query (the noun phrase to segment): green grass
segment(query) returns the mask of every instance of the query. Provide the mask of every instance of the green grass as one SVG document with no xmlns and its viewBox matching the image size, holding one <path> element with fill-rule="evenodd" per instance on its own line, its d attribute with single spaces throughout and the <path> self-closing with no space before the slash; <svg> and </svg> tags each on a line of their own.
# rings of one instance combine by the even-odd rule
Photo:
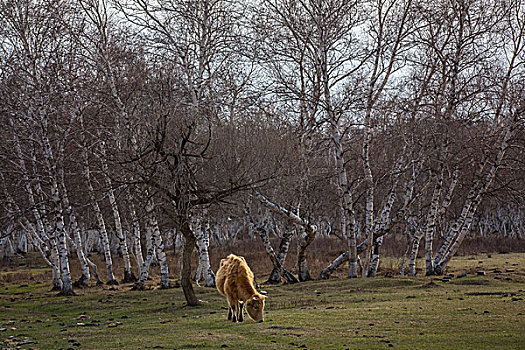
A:
<svg viewBox="0 0 525 350">
<path fill-rule="evenodd" d="M 264 323 L 257 324 L 249 319 L 241 324 L 232 324 L 226 320 L 226 300 L 213 289 L 196 287 L 196 291 L 203 304 L 197 307 L 186 307 L 181 289 L 130 291 L 130 285 L 92 287 L 76 291 L 81 295 L 74 297 L 62 297 L 50 292 L 48 283 L 31 282 L 19 284 L 5 283 L 0 286 L 0 330 L 0 348 L 14 348 L 17 344 L 22 349 L 192 349 L 228 348 L 233 349 L 471 349 L 525 349 L 525 254 L 497 254 L 454 259 L 449 272 L 456 274 L 468 271 L 466 278 L 454 277 L 449 283 L 430 277 L 380 277 L 372 279 L 349 279 L 343 278 L 281 286 L 261 286 L 268 294 Z M 477 276 L 474 272 L 482 268 L 486 271 L 487 276 Z M 20 345 L 25 340 L 37 343 Z M 123 322 L 114 328 L 108 324 Z M 506 272 L 506 268 L 513 268 L 514 272 Z"/>
</svg>

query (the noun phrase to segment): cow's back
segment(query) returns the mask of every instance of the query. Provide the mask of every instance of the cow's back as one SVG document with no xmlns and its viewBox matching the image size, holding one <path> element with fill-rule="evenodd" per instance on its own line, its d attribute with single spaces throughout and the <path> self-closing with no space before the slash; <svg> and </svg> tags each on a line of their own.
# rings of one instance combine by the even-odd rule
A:
<svg viewBox="0 0 525 350">
<path fill-rule="evenodd" d="M 220 267 L 216 275 L 216 285 L 218 290 L 221 294 L 226 296 L 228 291 L 236 290 L 241 285 L 246 283 L 241 283 L 248 279 L 253 282 L 253 274 L 247 265 L 244 258 L 231 254 L 226 258 L 221 260 Z"/>
<path fill-rule="evenodd" d="M 231 259 L 227 258 L 225 259 L 221 259 L 220 265 L 219 269 L 216 274 L 216 281 L 215 279 L 217 289 L 222 295 L 226 295 L 224 287 L 225 285 L 227 275 L 228 265 L 230 264 L 230 260 Z"/>
</svg>

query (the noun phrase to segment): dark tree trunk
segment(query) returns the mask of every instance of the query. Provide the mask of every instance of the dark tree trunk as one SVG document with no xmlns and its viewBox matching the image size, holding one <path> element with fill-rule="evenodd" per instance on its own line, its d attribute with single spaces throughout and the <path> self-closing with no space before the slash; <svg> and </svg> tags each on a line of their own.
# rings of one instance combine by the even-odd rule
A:
<svg viewBox="0 0 525 350">
<path fill-rule="evenodd" d="M 191 259 L 192 253 L 195 247 L 196 239 L 188 223 L 185 221 L 180 229 L 183 234 L 185 239 L 184 244 L 184 248 L 183 252 L 182 263 L 181 284 L 184 292 L 185 298 L 189 306 L 195 306 L 200 304 L 200 303 L 195 294 L 192 283 L 191 263 Z"/>
</svg>

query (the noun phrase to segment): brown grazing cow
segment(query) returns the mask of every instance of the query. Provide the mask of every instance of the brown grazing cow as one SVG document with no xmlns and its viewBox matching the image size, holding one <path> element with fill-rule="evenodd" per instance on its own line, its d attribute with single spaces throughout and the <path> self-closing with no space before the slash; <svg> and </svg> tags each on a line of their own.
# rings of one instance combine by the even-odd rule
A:
<svg viewBox="0 0 525 350">
<path fill-rule="evenodd" d="M 220 267 L 216 275 L 216 285 L 219 292 L 226 297 L 229 305 L 228 320 L 235 322 L 243 322 L 243 306 L 245 306 L 250 317 L 256 322 L 262 322 L 265 297 L 256 291 L 254 285 L 254 275 L 243 257 L 231 254 L 226 258 L 221 260 Z"/>
</svg>

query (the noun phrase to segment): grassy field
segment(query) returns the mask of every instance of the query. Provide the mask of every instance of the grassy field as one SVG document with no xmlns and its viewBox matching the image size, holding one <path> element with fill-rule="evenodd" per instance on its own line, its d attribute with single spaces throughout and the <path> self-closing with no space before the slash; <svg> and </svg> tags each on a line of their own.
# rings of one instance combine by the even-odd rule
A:
<svg viewBox="0 0 525 350">
<path fill-rule="evenodd" d="M 341 278 L 281 286 L 261 286 L 268 296 L 264 323 L 257 324 L 249 319 L 241 324 L 231 324 L 226 319 L 226 300 L 213 289 L 196 287 L 197 295 L 203 302 L 200 307 L 186 307 L 181 289 L 130 291 L 130 285 L 121 285 L 116 287 L 96 286 L 76 291 L 81 295 L 74 297 L 61 297 L 49 291 L 49 282 L 31 281 L 32 268 L 0 272 L 0 323 L 0 348 L 43 349 L 198 349 L 226 348 L 239 349 L 525 349 L 525 254 L 487 254 L 478 256 L 455 258 L 448 272 L 455 275 L 449 281 L 428 277 L 380 277 L 372 279 L 351 279 Z M 28 276 L 28 282 L 9 282 L 9 275 L 17 272 Z M 486 271 L 486 276 L 476 275 L 479 270 Z M 150 282 L 150 286 L 156 286 L 156 280 Z M 466 272 L 466 277 L 457 277 Z"/>
</svg>

